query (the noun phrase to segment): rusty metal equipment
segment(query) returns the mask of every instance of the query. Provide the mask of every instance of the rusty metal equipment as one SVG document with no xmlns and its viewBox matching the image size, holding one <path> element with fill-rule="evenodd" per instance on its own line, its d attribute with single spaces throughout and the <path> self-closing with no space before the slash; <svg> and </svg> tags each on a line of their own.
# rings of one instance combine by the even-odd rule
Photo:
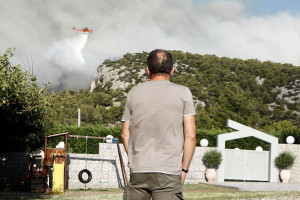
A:
<svg viewBox="0 0 300 200">
<path fill-rule="evenodd" d="M 14 184 L 9 187 L 10 190 L 13 190 L 20 185 L 24 184 L 24 182 L 29 181 L 30 189 L 29 187 L 30 192 L 37 193 L 41 193 L 45 192 L 46 182 L 46 178 L 43 172 L 42 157 L 42 155 L 33 155 L 30 157 L 29 168 L 29 172 L 25 175 L 19 178 Z"/>
</svg>

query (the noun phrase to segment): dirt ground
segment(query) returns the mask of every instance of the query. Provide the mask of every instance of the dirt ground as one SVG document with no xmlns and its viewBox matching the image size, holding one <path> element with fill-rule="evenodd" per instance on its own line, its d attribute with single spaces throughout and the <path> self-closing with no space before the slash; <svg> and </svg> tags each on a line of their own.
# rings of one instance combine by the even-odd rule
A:
<svg viewBox="0 0 300 200">
<path fill-rule="evenodd" d="M 201 184 L 189 185 L 185 185 L 183 193 L 185 200 L 220 200 L 227 199 L 231 200 L 235 199 L 252 200 L 300 200 L 300 191 L 272 192 L 241 192 L 236 188 L 220 186 L 215 186 L 202 183 Z M 35 200 L 48 199 L 71 200 L 122 200 L 123 190 L 120 188 L 111 188 L 109 189 L 98 189 L 76 190 L 68 190 L 63 194 L 58 195 L 48 194 L 43 194 L 24 192 L 0 191 L 0 200 Z"/>
</svg>

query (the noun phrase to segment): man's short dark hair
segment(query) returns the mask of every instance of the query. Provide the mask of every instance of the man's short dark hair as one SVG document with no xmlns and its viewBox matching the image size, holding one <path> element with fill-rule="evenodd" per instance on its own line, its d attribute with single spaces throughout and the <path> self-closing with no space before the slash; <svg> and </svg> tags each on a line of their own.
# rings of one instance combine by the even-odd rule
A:
<svg viewBox="0 0 300 200">
<path fill-rule="evenodd" d="M 159 73 L 162 74 L 166 74 L 170 75 L 171 71 L 173 67 L 173 58 L 171 54 L 168 51 L 160 49 L 155 49 L 157 50 L 153 50 L 148 56 L 147 61 L 147 66 L 150 72 L 150 76 L 152 76 Z"/>
</svg>

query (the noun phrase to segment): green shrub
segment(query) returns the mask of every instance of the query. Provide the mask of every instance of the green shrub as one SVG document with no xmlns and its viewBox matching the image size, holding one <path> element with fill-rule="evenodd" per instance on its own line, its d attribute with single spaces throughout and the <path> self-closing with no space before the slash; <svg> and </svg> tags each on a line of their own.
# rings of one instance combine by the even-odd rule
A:
<svg viewBox="0 0 300 200">
<path fill-rule="evenodd" d="M 281 153 L 275 158 L 275 166 L 279 169 L 287 169 L 291 168 L 294 163 L 294 162 L 296 158 L 296 156 L 291 153 L 287 151 L 285 151 Z"/>
<path fill-rule="evenodd" d="M 218 168 L 219 164 L 220 165 L 222 161 L 222 156 L 221 152 L 220 152 L 217 150 L 209 150 L 211 151 L 207 151 L 204 155 L 202 159 L 204 165 L 208 168 Z"/>
<path fill-rule="evenodd" d="M 247 138 L 243 138 L 232 140 L 226 141 L 226 145 L 225 148 L 227 149 L 231 149 L 238 148 L 244 150 L 255 150 L 257 146 L 261 146 L 264 150 L 268 151 L 269 150 L 269 146 L 270 144 L 264 141 L 254 137 L 245 137 Z"/>
</svg>

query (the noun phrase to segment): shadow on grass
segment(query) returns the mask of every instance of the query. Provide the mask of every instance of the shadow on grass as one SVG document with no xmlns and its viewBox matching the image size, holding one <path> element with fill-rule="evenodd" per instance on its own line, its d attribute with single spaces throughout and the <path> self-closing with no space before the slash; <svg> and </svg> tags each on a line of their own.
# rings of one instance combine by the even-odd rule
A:
<svg viewBox="0 0 300 200">
<path fill-rule="evenodd" d="M 51 199 L 52 197 L 52 195 L 51 194 L 35 193 L 26 192 L 8 191 L 0 191 L 0 200 L 12 200 L 10 199 L 17 200 L 23 200 L 40 199 Z"/>
</svg>

